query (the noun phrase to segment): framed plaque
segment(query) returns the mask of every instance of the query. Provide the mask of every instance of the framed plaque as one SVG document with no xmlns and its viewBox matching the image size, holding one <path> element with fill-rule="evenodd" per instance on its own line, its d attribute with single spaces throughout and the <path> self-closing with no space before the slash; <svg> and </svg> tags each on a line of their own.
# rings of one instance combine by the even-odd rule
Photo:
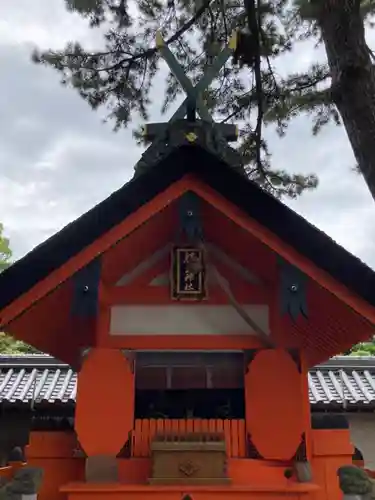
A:
<svg viewBox="0 0 375 500">
<path fill-rule="evenodd" d="M 172 251 L 171 276 L 171 292 L 173 300 L 200 300 L 205 299 L 207 295 L 206 290 L 206 277 L 204 257 L 204 253 L 202 249 L 193 247 L 175 247 Z"/>
</svg>

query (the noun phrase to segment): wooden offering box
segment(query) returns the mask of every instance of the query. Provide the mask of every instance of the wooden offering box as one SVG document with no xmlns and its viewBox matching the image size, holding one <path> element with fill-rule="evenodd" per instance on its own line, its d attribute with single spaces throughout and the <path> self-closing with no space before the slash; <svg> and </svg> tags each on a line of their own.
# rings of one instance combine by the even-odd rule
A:
<svg viewBox="0 0 375 500">
<path fill-rule="evenodd" d="M 212 485 L 229 484 L 230 480 L 227 476 L 226 451 L 226 446 L 224 436 L 216 434 L 205 434 L 205 435 L 193 433 L 184 435 L 162 435 L 156 436 L 151 444 L 152 464 L 152 476 L 149 480 L 150 484 L 168 485 L 179 484 Z"/>
</svg>

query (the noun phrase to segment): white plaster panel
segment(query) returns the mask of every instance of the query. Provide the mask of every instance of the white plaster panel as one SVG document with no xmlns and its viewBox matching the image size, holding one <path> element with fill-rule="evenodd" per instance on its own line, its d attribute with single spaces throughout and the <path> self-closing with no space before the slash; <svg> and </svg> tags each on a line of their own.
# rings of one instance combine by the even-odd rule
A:
<svg viewBox="0 0 375 500">
<path fill-rule="evenodd" d="M 352 444 L 361 451 L 364 459 L 364 467 L 375 472 L 375 415 L 371 413 L 348 413 L 346 414 L 349 424 L 350 432 Z"/>
<path fill-rule="evenodd" d="M 244 334 L 255 335 L 254 331 L 230 305 L 189 305 L 137 306 L 112 306 L 111 311 L 110 334 L 115 335 L 195 335 L 233 335 Z M 267 305 L 252 305 L 248 304 L 242 306 L 249 315 L 265 332 L 269 334 L 269 313 Z"/>
</svg>

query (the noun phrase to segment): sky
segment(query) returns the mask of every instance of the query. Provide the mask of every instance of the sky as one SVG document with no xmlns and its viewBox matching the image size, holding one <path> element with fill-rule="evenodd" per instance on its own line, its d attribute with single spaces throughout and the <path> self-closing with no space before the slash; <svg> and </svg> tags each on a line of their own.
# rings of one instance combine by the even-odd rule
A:
<svg viewBox="0 0 375 500">
<path fill-rule="evenodd" d="M 58 74 L 51 69 L 34 65 L 29 58 L 34 45 L 40 48 L 62 48 L 68 40 L 77 40 L 90 47 L 98 43 L 97 35 L 90 31 L 85 21 L 65 10 L 63 0 L 0 0 L 0 221 L 4 224 L 6 236 L 10 239 L 15 258 L 19 258 L 67 224 L 105 198 L 132 177 L 134 166 L 142 152 L 132 139 L 132 127 L 114 134 L 111 123 L 103 123 L 104 113 L 95 112 L 72 90 L 60 85 Z M 293 172 L 317 173 L 320 179 L 319 188 L 313 192 L 305 194 L 296 201 L 286 201 L 290 206 L 339 243 L 375 269 L 375 205 L 362 178 L 352 170 L 355 161 L 344 129 L 329 125 L 318 137 L 312 137 L 309 119 L 301 117 L 291 125 L 286 138 L 280 139 L 271 129 L 266 131 L 273 156 L 273 166 Z M 323 55 L 310 46 L 303 45 L 282 61 L 282 71 L 298 71 Z M 153 89 L 155 104 L 152 109 L 151 121 L 160 120 L 158 104 L 161 99 L 160 90 Z M 371 39 L 375 40 L 375 34 L 370 34 Z"/>
</svg>

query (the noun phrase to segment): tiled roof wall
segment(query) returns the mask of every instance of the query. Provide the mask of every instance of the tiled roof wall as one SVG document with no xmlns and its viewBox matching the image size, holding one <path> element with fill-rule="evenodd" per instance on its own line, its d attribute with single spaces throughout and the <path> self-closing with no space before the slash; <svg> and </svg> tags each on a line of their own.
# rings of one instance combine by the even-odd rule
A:
<svg viewBox="0 0 375 500">
<path fill-rule="evenodd" d="M 43 404 L 74 404 L 77 390 L 77 380 L 76 373 L 68 366 L 53 359 L 48 356 L 33 355 L 31 356 L 0 356 L 0 403 L 12 403 L 29 404 L 33 399 L 36 405 Z M 365 358 L 337 357 L 311 370 L 308 376 L 310 402 L 315 409 L 331 409 L 344 407 L 355 409 L 361 408 L 366 409 L 375 408 L 375 358 Z"/>
</svg>

